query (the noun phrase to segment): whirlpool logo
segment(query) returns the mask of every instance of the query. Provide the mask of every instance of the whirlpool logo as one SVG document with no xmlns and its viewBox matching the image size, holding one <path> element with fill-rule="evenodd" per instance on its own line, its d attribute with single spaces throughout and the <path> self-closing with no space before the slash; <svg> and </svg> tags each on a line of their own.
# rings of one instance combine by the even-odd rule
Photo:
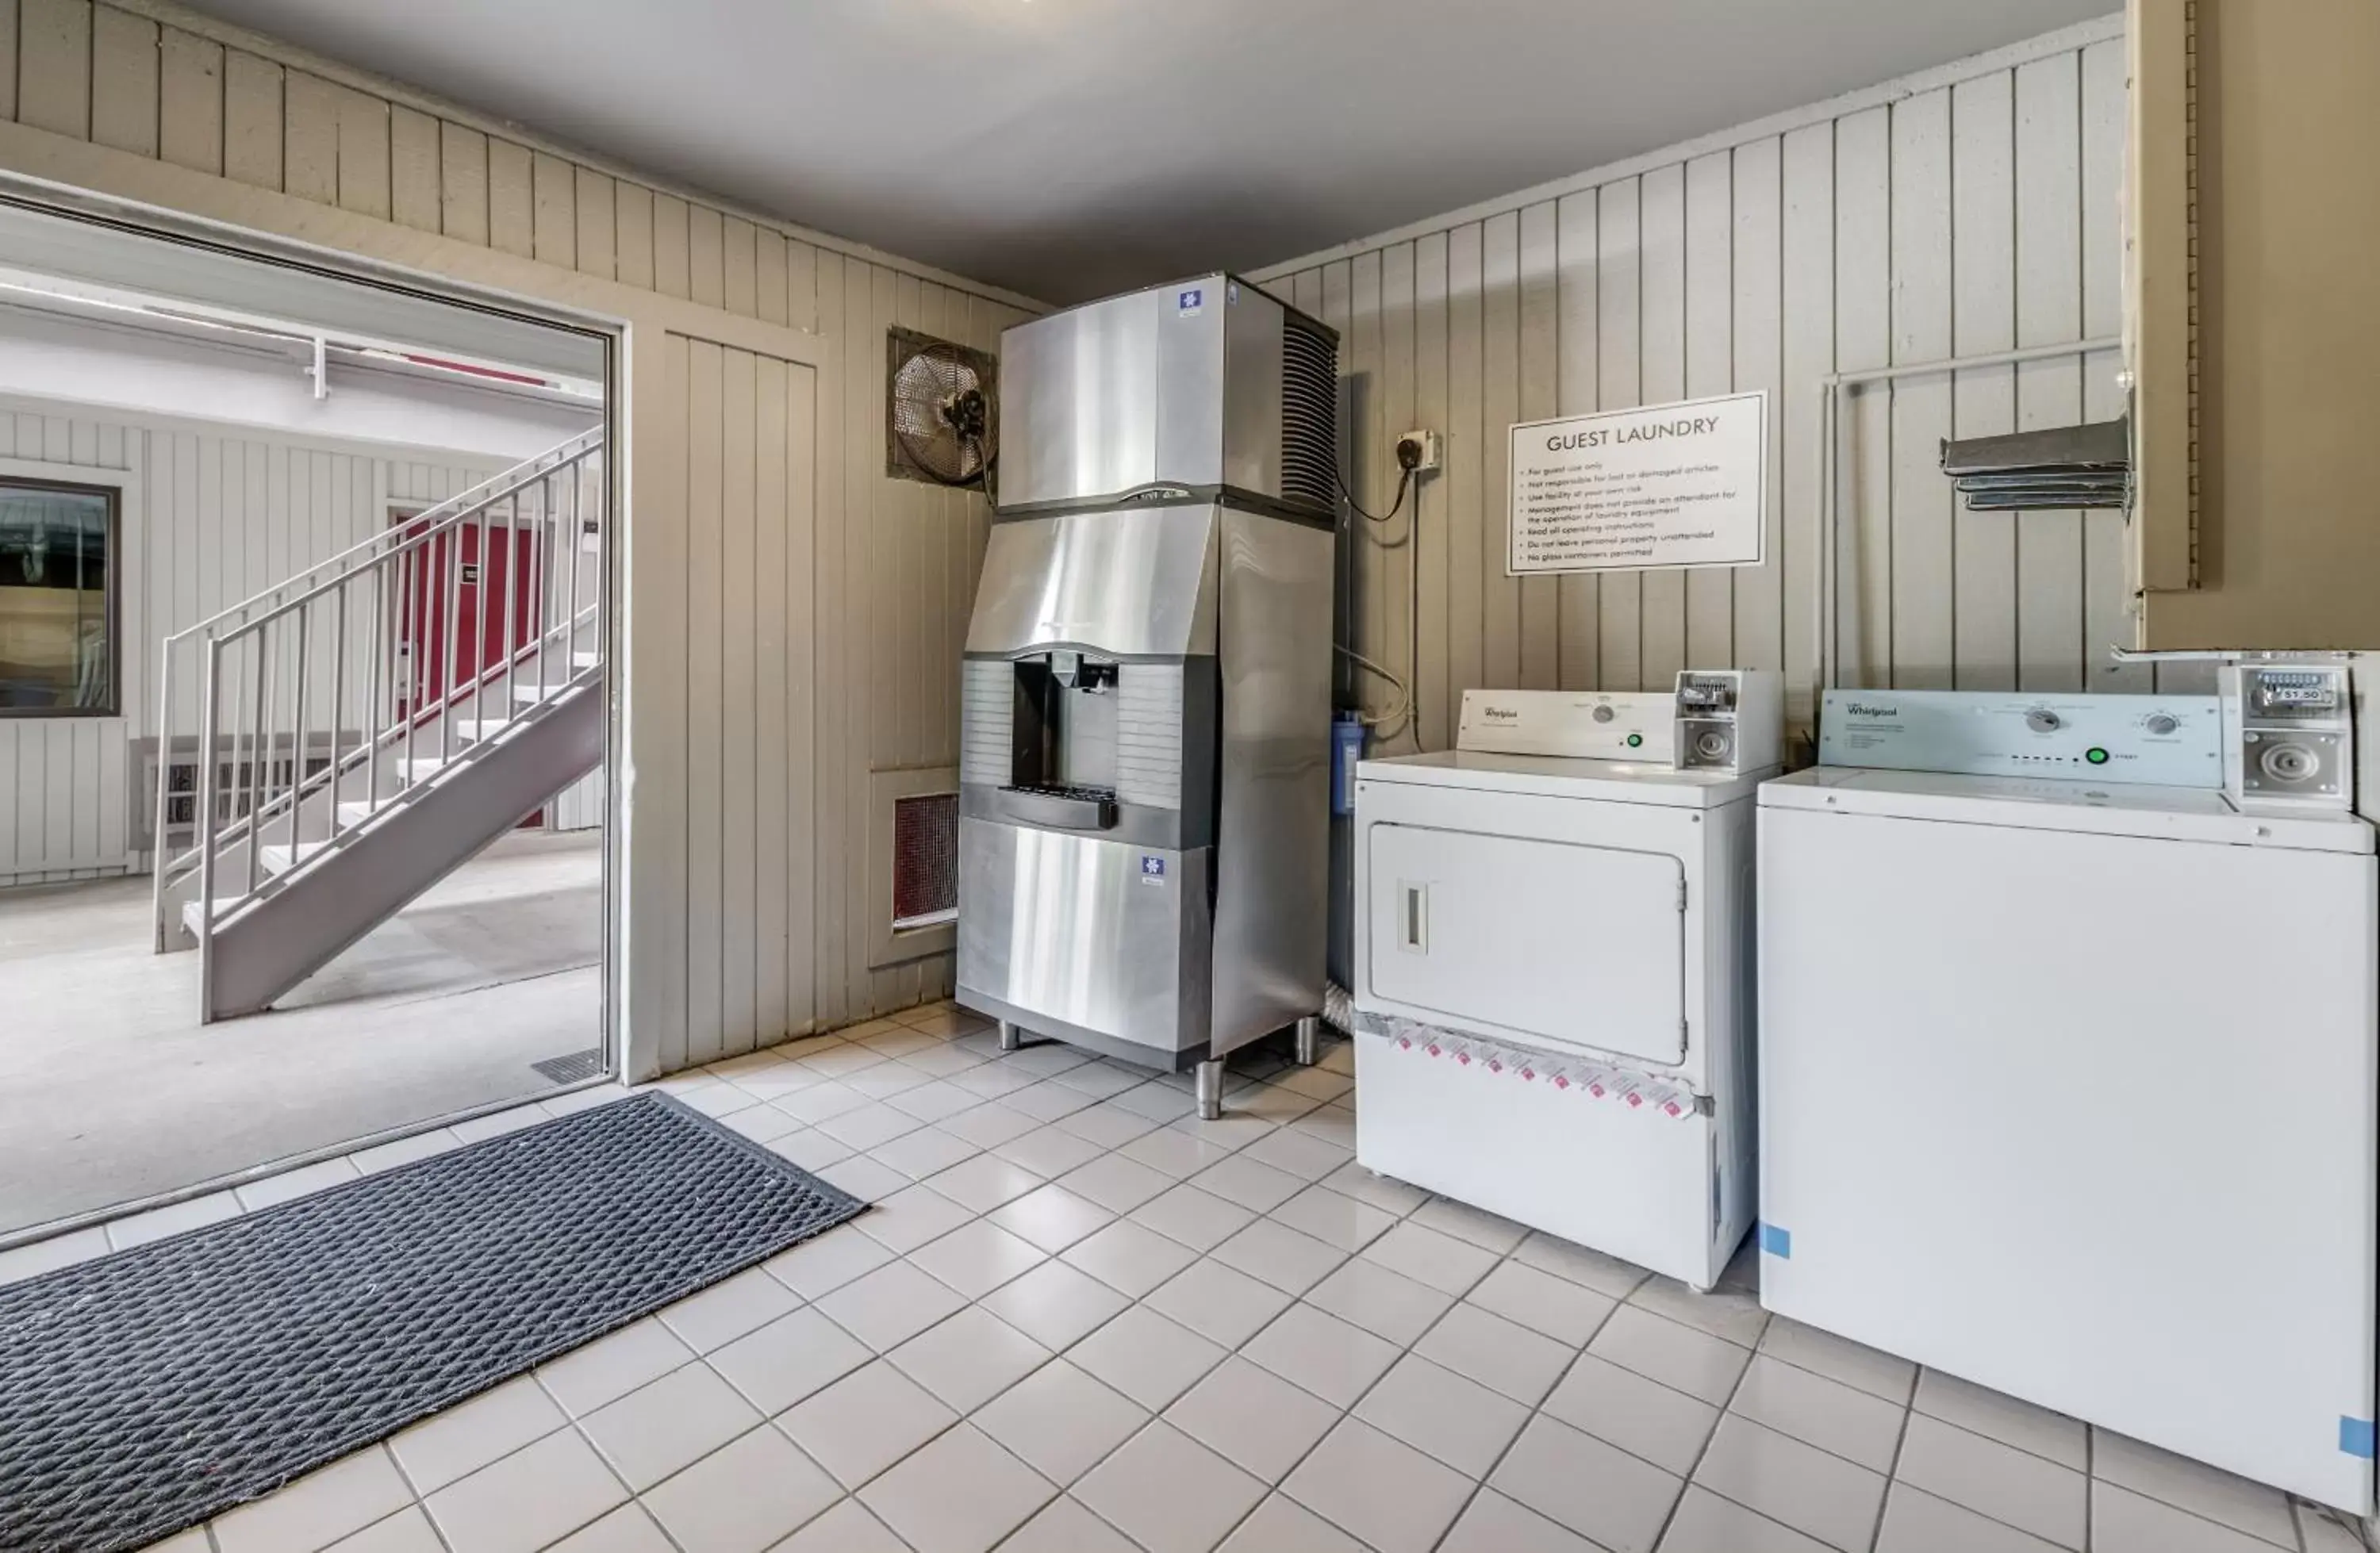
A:
<svg viewBox="0 0 2380 1553">
<path fill-rule="evenodd" d="M 1879 706 L 1855 701 L 1847 704 L 1846 710 L 1852 716 L 1876 718 L 1891 718 L 1899 715 L 1897 707 Z"/>
<path fill-rule="evenodd" d="M 1483 716 L 1488 722 L 1516 722 L 1521 715 L 1517 709 L 1499 706 L 1490 704 L 1484 708 Z"/>
</svg>

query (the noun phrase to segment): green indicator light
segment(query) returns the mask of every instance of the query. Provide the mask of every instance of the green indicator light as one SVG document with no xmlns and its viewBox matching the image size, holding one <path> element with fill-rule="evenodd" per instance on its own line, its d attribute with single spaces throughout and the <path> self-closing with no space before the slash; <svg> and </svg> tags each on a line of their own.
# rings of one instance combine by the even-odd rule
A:
<svg viewBox="0 0 2380 1553">
<path fill-rule="evenodd" d="M 1633 748 L 1641 746 L 1643 740 L 1641 734 L 1632 734 L 1626 736 L 1625 742 L 1628 747 Z"/>
<path fill-rule="evenodd" d="M 2095 765 L 2104 765 L 2110 759 L 2109 752 L 2103 747 L 2093 746 L 2085 751 L 2085 759 L 2090 763 Z"/>
</svg>

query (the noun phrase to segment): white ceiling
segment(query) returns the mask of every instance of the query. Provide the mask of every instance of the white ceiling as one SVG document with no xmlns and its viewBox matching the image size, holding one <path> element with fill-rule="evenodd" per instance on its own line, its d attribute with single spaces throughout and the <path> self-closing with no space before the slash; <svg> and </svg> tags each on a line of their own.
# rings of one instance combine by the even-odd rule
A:
<svg viewBox="0 0 2380 1553">
<path fill-rule="evenodd" d="M 1063 302 L 1215 267 L 1252 268 L 2103 14 L 2111 0 L 198 0 L 203 9 L 781 216 L 1047 299 Z"/>
</svg>

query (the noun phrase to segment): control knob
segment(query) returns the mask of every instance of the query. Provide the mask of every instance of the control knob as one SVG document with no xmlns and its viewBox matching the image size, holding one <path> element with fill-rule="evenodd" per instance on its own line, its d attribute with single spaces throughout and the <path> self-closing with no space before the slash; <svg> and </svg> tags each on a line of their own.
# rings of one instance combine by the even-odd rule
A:
<svg viewBox="0 0 2380 1553">
<path fill-rule="evenodd" d="M 1608 723 L 1613 721 L 1616 714 L 1613 708 L 1608 704 L 1595 706 L 1591 714 L 1593 721 L 1598 723 Z"/>
<path fill-rule="evenodd" d="M 2025 720 L 2028 728 L 2036 733 L 2052 733 L 2063 726 L 2063 722 L 2058 713 L 2046 708 L 2035 708 L 2027 712 Z"/>
<path fill-rule="evenodd" d="M 2167 736 L 2175 733 L 2180 725 L 2179 720 L 2170 713 L 2157 712 L 2149 715 L 2143 723 L 2146 732 L 2155 736 Z"/>
</svg>

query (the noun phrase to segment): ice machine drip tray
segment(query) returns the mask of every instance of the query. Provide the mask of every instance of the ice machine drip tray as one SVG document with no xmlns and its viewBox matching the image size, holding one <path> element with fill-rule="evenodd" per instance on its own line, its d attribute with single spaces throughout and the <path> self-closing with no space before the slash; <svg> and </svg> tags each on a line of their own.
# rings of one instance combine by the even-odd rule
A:
<svg viewBox="0 0 2380 1553">
<path fill-rule="evenodd" d="M 1679 859 L 1663 854 L 1385 823 L 1369 829 L 1369 983 L 1373 995 L 1407 1008 L 1512 1033 L 1527 1039 L 1666 1064 L 1679 1062 L 1685 1053 L 1683 874 Z"/>
</svg>

